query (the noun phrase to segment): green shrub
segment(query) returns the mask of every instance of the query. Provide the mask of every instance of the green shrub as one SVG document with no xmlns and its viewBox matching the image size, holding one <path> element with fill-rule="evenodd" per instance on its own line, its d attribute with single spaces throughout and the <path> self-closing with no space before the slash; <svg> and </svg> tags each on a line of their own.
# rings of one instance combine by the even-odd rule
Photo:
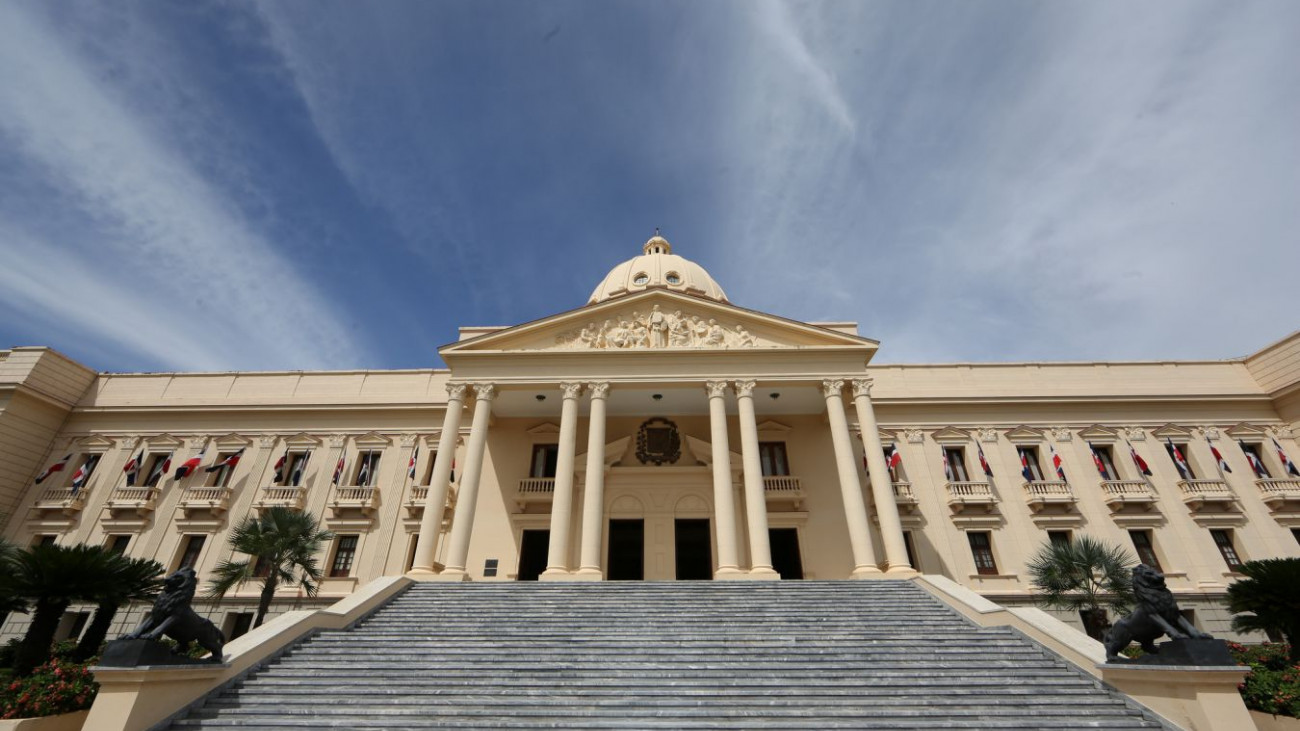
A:
<svg viewBox="0 0 1300 731">
<path fill-rule="evenodd" d="M 1291 664 L 1289 644 L 1283 643 L 1268 643 L 1248 646 L 1229 642 L 1229 647 L 1238 663 L 1250 666 L 1251 670 L 1239 688 L 1246 706 L 1250 709 L 1281 716 L 1300 717 L 1300 664 Z"/>
<path fill-rule="evenodd" d="M 8 668 L 12 666 L 18 646 L 22 643 L 22 638 L 14 638 L 0 645 L 0 668 Z"/>
<path fill-rule="evenodd" d="M 0 689 L 0 719 L 9 719 L 48 716 L 89 709 L 99 688 L 88 669 L 89 664 L 67 663 L 54 658 L 39 666 L 29 675 L 9 681 L 7 685 Z"/>
</svg>

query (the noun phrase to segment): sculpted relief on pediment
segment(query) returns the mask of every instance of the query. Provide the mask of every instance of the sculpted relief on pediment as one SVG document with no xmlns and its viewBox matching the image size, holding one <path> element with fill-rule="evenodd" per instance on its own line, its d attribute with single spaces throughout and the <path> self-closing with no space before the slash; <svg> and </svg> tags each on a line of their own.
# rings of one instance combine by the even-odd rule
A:
<svg viewBox="0 0 1300 731">
<path fill-rule="evenodd" d="M 656 304 L 651 310 L 644 312 L 635 310 L 614 315 L 559 334 L 552 345 L 542 348 L 550 350 L 578 350 L 601 349 L 615 350 L 704 348 L 721 349 L 760 347 L 772 347 L 778 344 L 756 336 L 739 323 L 721 322 L 714 318 L 685 313 L 680 310 L 664 311 Z"/>
</svg>

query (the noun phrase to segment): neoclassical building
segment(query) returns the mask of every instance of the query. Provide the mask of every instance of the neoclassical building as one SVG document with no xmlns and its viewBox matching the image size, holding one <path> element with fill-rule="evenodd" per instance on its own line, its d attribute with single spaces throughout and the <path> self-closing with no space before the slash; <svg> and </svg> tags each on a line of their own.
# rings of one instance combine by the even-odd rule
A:
<svg viewBox="0 0 1300 731">
<path fill-rule="evenodd" d="M 1198 626 L 1228 634 L 1222 598 L 1238 564 L 1249 559 L 1300 555 L 1300 477 L 1289 474 L 1286 459 L 1300 459 L 1300 332 L 1244 358 L 1208 361 L 872 364 L 880 343 L 859 334 L 855 322 L 800 322 L 734 305 L 711 276 L 656 235 L 640 255 L 613 268 L 582 307 L 515 326 L 461 328 L 458 340 L 439 349 L 447 369 L 324 372 L 100 373 L 42 346 L 0 351 L 0 526 L 10 542 L 92 543 L 206 574 L 231 555 L 226 536 L 237 523 L 275 505 L 308 510 L 336 535 L 319 557 L 327 577 L 314 601 L 286 587 L 272 609 L 327 605 L 374 578 L 405 573 L 424 580 L 514 581 L 863 579 L 940 573 L 1001 604 L 1033 601 L 1025 563 L 1044 543 L 1086 533 L 1125 547 L 1163 572 Z M 246 630 L 258 588 L 253 586 L 206 609 L 230 635 Z M 78 633 L 90 610 L 73 609 L 62 633 Z M 15 616 L 4 624 L 5 637 L 19 633 L 27 619 Z M 197 455 L 199 468 L 178 480 L 176 470 Z M 36 477 L 60 462 L 66 466 L 36 484 Z"/>
</svg>

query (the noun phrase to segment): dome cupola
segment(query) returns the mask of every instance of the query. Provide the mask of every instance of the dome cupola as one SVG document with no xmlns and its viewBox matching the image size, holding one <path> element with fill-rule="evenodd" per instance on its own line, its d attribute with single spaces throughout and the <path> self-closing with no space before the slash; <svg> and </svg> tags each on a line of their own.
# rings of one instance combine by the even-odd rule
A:
<svg viewBox="0 0 1300 731">
<path fill-rule="evenodd" d="M 704 297 L 727 303 L 725 292 L 701 266 L 680 256 L 672 254 L 672 245 L 656 231 L 656 235 L 649 239 L 643 246 L 643 254 L 615 266 L 596 288 L 587 303 L 592 304 L 654 288 L 663 288 Z"/>
</svg>

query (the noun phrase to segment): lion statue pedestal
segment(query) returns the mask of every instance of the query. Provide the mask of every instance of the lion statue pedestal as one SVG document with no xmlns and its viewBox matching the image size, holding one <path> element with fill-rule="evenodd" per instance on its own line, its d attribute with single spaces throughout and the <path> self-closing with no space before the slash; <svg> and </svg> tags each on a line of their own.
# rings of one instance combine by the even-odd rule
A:
<svg viewBox="0 0 1300 731">
<path fill-rule="evenodd" d="M 138 667 L 152 665 L 182 665 L 220 663 L 223 659 L 224 635 L 211 621 L 199 616 L 190 606 L 197 587 L 197 577 L 192 568 L 183 568 L 166 577 L 162 591 L 150 612 L 135 630 L 108 644 L 99 664 L 104 667 Z M 211 652 L 211 657 L 205 661 L 186 656 L 192 642 Z M 159 641 L 164 635 L 178 643 L 175 651 Z"/>
<path fill-rule="evenodd" d="M 1171 591 L 1167 588 L 1163 574 L 1144 564 L 1140 564 L 1132 571 L 1134 591 L 1138 606 L 1132 613 L 1118 621 L 1107 633 L 1104 640 L 1107 663 L 1128 663 L 1154 665 L 1196 665 L 1231 666 L 1235 664 L 1223 640 L 1218 640 L 1194 627 L 1181 613 Z M 1130 660 L 1119 655 L 1134 640 L 1140 644 L 1145 654 L 1136 660 Z M 1155 641 L 1166 634 L 1172 639 L 1157 646 Z"/>
</svg>

